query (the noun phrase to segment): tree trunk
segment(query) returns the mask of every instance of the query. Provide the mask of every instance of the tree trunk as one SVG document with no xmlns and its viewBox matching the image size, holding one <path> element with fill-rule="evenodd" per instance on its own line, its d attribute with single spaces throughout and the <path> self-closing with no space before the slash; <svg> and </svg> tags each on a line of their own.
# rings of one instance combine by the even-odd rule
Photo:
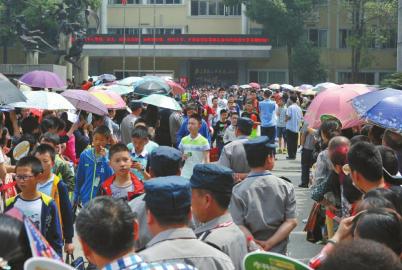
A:
<svg viewBox="0 0 402 270">
<path fill-rule="evenodd" d="M 289 80 L 289 84 L 293 85 L 294 81 L 293 74 L 294 76 L 293 71 L 292 54 L 292 46 L 288 44 L 287 45 L 287 49 L 288 65 L 288 70 Z"/>
<path fill-rule="evenodd" d="M 3 64 L 8 64 L 8 46 L 7 44 L 3 44 Z"/>
<path fill-rule="evenodd" d="M 354 2 L 353 6 L 352 15 L 352 31 L 354 39 L 352 50 L 352 60 L 351 81 L 353 83 L 357 83 L 360 79 L 360 65 L 362 49 L 364 41 L 364 0 L 359 0 Z"/>
</svg>

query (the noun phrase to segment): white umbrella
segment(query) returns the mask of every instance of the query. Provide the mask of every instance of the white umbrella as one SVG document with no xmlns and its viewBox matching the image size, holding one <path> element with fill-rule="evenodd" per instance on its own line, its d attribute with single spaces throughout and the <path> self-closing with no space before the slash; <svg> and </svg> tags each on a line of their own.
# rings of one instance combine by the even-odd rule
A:
<svg viewBox="0 0 402 270">
<path fill-rule="evenodd" d="M 117 81 L 118 84 L 128 86 L 132 86 L 134 83 L 143 79 L 142 77 L 137 77 L 133 76 L 131 77 L 127 77 L 119 81 Z"/>
<path fill-rule="evenodd" d="M 239 87 L 243 89 L 249 89 L 253 88 L 249 85 L 247 84 L 245 85 L 240 85 Z"/>
<path fill-rule="evenodd" d="M 141 99 L 142 102 L 148 104 L 153 105 L 157 107 L 164 108 L 177 111 L 181 111 L 182 109 L 179 103 L 174 99 L 170 97 L 158 94 L 152 94 L 148 96 Z"/>
<path fill-rule="evenodd" d="M 20 108 L 28 108 L 48 110 L 75 110 L 75 108 L 68 100 L 58 93 L 42 91 L 30 91 L 22 93 L 26 96 L 27 100 L 26 102 L 20 102 L 10 103 L 9 105 L 13 107 Z"/>
<path fill-rule="evenodd" d="M 287 84 L 283 84 L 279 86 L 282 86 L 280 87 L 286 89 L 290 91 L 293 91 L 294 89 L 295 88 L 291 85 Z"/>
</svg>

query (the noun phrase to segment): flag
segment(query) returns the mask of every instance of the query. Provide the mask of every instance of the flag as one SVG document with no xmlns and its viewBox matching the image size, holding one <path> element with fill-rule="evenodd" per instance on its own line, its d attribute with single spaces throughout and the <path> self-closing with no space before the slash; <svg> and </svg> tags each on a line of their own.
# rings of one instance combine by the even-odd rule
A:
<svg viewBox="0 0 402 270">
<path fill-rule="evenodd" d="M 127 0 L 122 0 L 121 3 L 122 5 L 126 5 L 127 4 Z"/>
</svg>

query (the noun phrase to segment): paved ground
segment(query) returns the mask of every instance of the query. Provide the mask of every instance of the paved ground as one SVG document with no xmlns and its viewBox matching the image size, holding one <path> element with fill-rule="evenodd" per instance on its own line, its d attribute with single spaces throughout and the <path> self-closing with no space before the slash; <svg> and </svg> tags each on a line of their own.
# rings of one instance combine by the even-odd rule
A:
<svg viewBox="0 0 402 270">
<path fill-rule="evenodd" d="M 323 246 L 312 244 L 306 241 L 306 235 L 303 231 L 304 225 L 303 220 L 307 219 L 309 213 L 313 202 L 310 198 L 309 193 L 310 195 L 309 189 L 306 189 L 297 187 L 300 183 L 300 153 L 297 153 L 297 159 L 293 161 L 287 161 L 285 155 L 277 155 L 277 160 L 273 172 L 276 176 L 284 176 L 290 179 L 295 186 L 297 202 L 298 221 L 298 225 L 291 235 L 290 242 L 288 246 L 289 256 L 300 260 L 306 263 L 311 257 L 316 256 Z M 77 239 L 75 236 L 74 243 L 76 248 L 75 257 L 82 256 L 82 251 Z"/>
</svg>

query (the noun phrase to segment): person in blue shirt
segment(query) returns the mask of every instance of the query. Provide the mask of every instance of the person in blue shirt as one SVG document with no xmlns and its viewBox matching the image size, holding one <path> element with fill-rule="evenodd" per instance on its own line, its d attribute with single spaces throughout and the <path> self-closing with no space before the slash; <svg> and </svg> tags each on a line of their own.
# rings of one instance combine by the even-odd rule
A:
<svg viewBox="0 0 402 270">
<path fill-rule="evenodd" d="M 183 123 L 182 123 L 176 136 L 176 147 L 178 147 L 182 138 L 188 135 L 189 135 L 188 124 L 189 117 L 195 113 L 197 113 L 198 109 L 196 104 L 189 104 L 186 108 L 186 117 L 184 117 Z M 201 127 L 199 131 L 200 134 L 207 139 L 208 139 L 209 143 L 211 143 L 211 138 L 207 123 L 202 119 Z"/>
<path fill-rule="evenodd" d="M 270 144 L 274 144 L 275 143 L 276 131 L 277 117 L 276 119 L 276 109 L 277 107 L 276 102 L 270 99 L 272 92 L 269 90 L 265 90 L 264 93 L 264 100 L 260 102 L 259 101 L 259 106 L 261 125 L 261 136 L 266 136 L 269 138 L 269 142 Z"/>
<path fill-rule="evenodd" d="M 109 142 L 111 137 L 110 129 L 106 126 L 100 126 L 95 129 L 93 137 L 93 147 L 89 148 L 82 152 L 77 169 L 75 186 L 74 197 L 74 206 L 80 202 L 85 205 L 91 200 L 98 195 L 98 193 L 103 182 L 108 178 L 113 175 L 113 171 L 109 164 L 108 153 L 106 146 Z"/>
</svg>

